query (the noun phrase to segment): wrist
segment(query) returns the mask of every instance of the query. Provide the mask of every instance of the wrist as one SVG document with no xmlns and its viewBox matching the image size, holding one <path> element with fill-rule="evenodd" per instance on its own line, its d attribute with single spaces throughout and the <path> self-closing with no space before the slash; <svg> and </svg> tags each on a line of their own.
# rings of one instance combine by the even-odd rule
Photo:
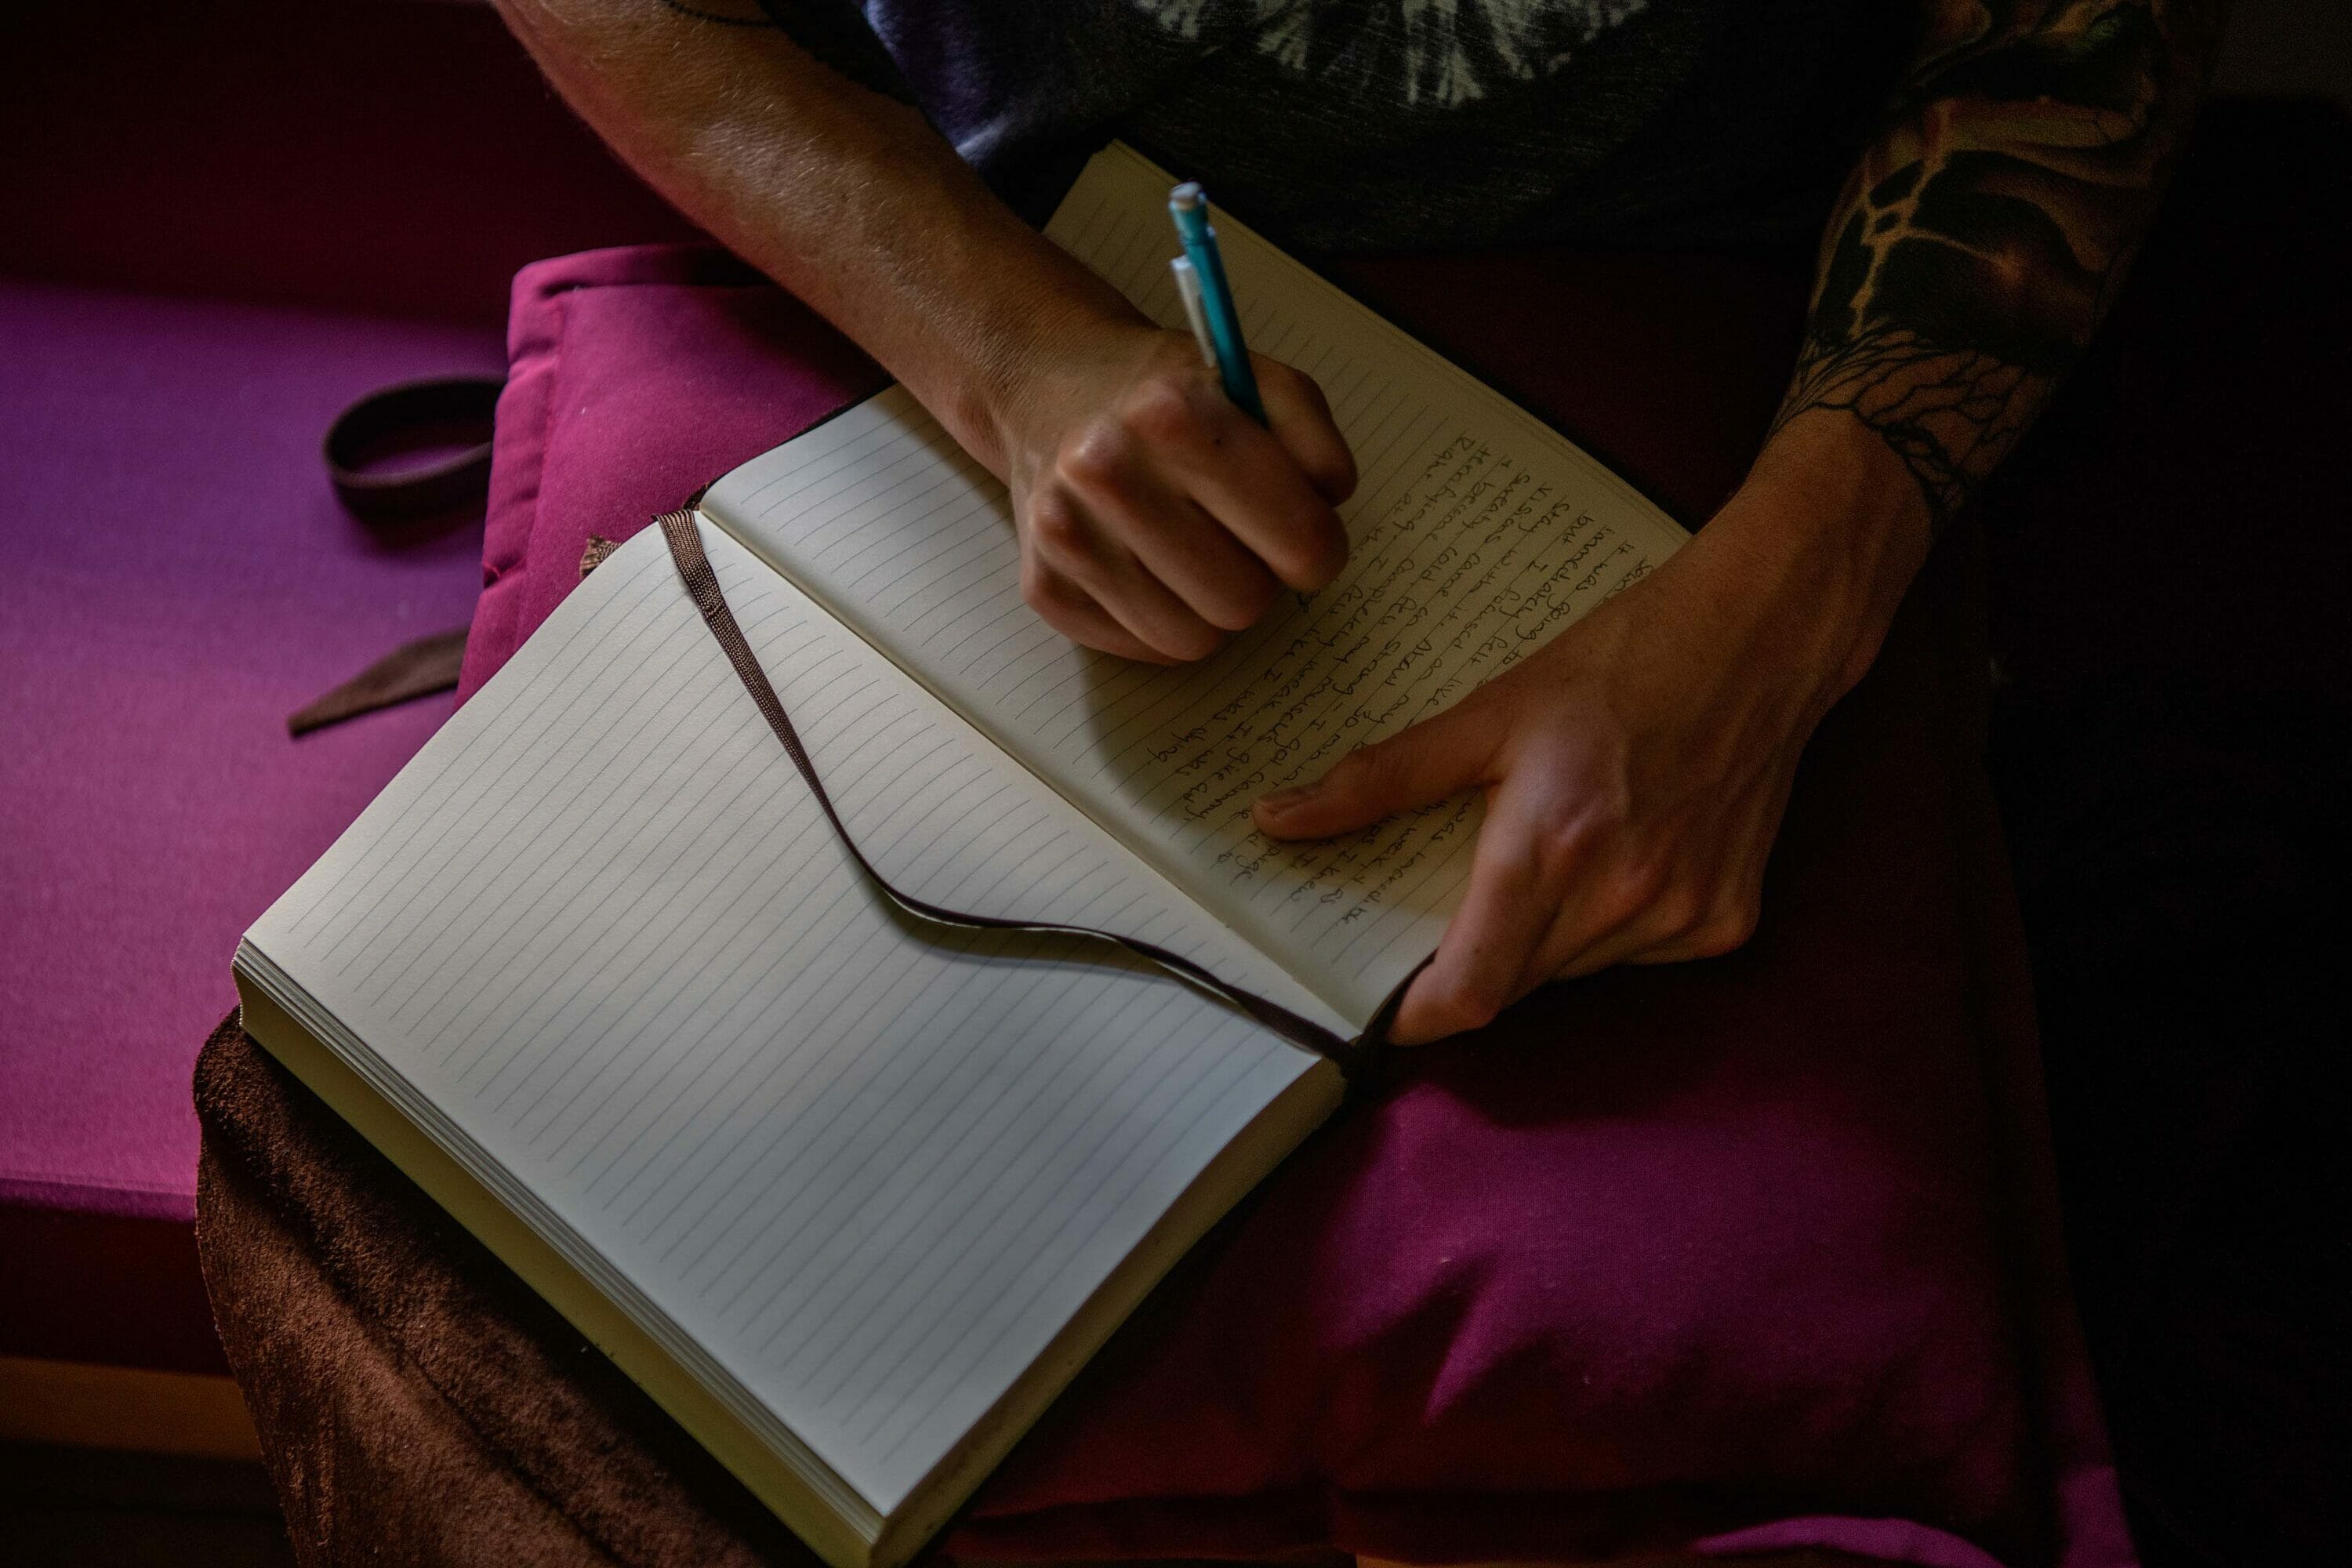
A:
<svg viewBox="0 0 2352 1568">
<path fill-rule="evenodd" d="M 1725 602 L 1774 634 L 1759 639 L 1822 686 L 1832 701 L 1864 674 L 1933 541 L 1930 516 L 1915 478 L 1879 435 L 1842 411 L 1821 410 L 1798 416 L 1775 431 L 1740 487 L 1694 542 L 1724 586 Z"/>
<path fill-rule="evenodd" d="M 848 335 L 917 397 L 967 451 L 1001 477 L 1005 476 L 1006 430 L 1060 345 L 1086 333 L 1091 324 L 1136 313 L 1114 289 L 1001 203 L 913 111 L 887 103 L 875 109 L 873 163 L 852 194 L 810 177 L 784 146 L 767 150 L 772 164 L 751 172 L 713 230 Z M 699 131 L 696 163 L 742 163 L 725 124 Z M 802 215 L 829 194 L 841 210 L 840 222 L 813 233 Z"/>
<path fill-rule="evenodd" d="M 978 459 L 1003 479 L 1026 431 L 1062 402 L 1078 369 L 1138 334 L 1157 330 L 1130 305 L 1087 272 L 1080 279 L 1068 278 L 1044 268 L 1022 289 L 1000 301 L 985 323 L 975 323 L 969 352 L 952 356 L 957 368 L 945 400 L 958 411 L 953 417 L 926 397 L 950 429 Z"/>
</svg>

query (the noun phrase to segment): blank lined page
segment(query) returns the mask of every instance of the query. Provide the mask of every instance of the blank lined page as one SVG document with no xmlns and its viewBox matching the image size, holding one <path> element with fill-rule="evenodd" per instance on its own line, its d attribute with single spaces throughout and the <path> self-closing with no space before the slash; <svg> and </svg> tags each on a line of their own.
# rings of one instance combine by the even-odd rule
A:
<svg viewBox="0 0 2352 1568">
<path fill-rule="evenodd" d="M 629 1286 L 886 1514 L 999 1396 L 1237 1130 L 1318 1063 L 1214 1002 L 1144 967 L 1023 937 L 909 927 L 854 868 L 692 606 L 651 528 L 604 563 L 257 925 L 248 939 Z M 724 588 L 861 843 L 908 890 L 956 908 L 1104 925 L 1161 942 L 1336 1025 L 1338 1020 L 730 539 L 704 530 Z"/>
<path fill-rule="evenodd" d="M 1481 807 L 1468 796 L 1325 846 L 1279 847 L 1255 835 L 1247 809 L 1256 796 L 1318 774 L 1345 752 L 1440 710 L 1660 563 L 1685 538 L 1674 522 L 1571 444 L 1222 216 L 1219 236 L 1252 346 L 1315 375 L 1359 461 L 1361 484 L 1344 509 L 1352 557 L 1339 581 L 1189 668 L 1143 667 L 1075 647 L 1041 622 L 1022 600 L 1007 495 L 899 386 L 726 476 L 704 508 L 1234 926 L 1360 1024 L 1435 942 L 1465 880 Z M 1092 162 L 1047 231 L 1164 325 L 1182 324 L 1165 262 L 1174 250 L 1164 175 L 1124 148 Z"/>
</svg>

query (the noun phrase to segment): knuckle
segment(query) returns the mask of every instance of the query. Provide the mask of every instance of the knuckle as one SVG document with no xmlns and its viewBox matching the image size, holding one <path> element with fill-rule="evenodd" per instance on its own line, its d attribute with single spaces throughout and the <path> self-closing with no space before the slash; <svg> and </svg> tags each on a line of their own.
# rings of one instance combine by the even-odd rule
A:
<svg viewBox="0 0 2352 1568">
<path fill-rule="evenodd" d="M 1693 945 L 1701 956 L 1713 957 L 1728 953 L 1746 944 L 1754 936 L 1761 913 L 1755 901 L 1743 900 L 1717 909 L 1699 923 L 1694 934 Z"/>
<path fill-rule="evenodd" d="M 1256 360 L 1255 370 L 1262 385 L 1269 385 L 1277 392 L 1294 396 L 1309 396 L 1319 399 L 1320 394 L 1313 379 L 1291 364 L 1280 361 L 1260 358 Z"/>
<path fill-rule="evenodd" d="M 1638 842 L 1633 795 L 1627 781 L 1623 738 L 1611 731 L 1596 736 L 1586 736 L 1583 743 L 1594 752 L 1580 764 L 1579 782 L 1583 805 L 1593 820 L 1613 834 L 1623 835 L 1626 842 L 1636 848 L 1646 868 L 1662 871 L 1664 864 L 1654 846 Z"/>
<path fill-rule="evenodd" d="M 1202 621 L 1188 619 L 1185 623 L 1171 626 L 1154 639 L 1167 654 L 1187 662 L 1206 658 L 1223 646 L 1223 635 L 1215 627 Z"/>
<path fill-rule="evenodd" d="M 1318 589 L 1335 581 L 1346 565 L 1348 555 L 1348 543 L 1344 531 L 1334 513 L 1325 510 L 1314 517 L 1307 531 L 1309 548 L 1304 568 L 1310 588 Z"/>
<path fill-rule="evenodd" d="M 1156 445 L 1181 441 L 1197 433 L 1200 415 L 1188 391 L 1172 377 L 1157 374 L 1134 386 L 1124 404 L 1125 428 L 1144 440 Z"/>
<path fill-rule="evenodd" d="M 1061 585 L 1055 576 L 1042 568 L 1033 557 L 1024 561 L 1020 576 L 1020 586 L 1023 598 L 1032 610 L 1050 618 L 1063 607 L 1065 601 Z"/>
<path fill-rule="evenodd" d="M 1470 982 L 1440 1002 L 1438 1012 L 1449 1033 L 1483 1027 L 1496 1018 L 1509 1000 L 1497 986 Z"/>
<path fill-rule="evenodd" d="M 1318 591 L 1336 580 L 1346 564 L 1349 551 L 1345 533 L 1335 514 L 1327 508 L 1300 507 L 1296 513 L 1284 519 L 1280 531 L 1281 545 L 1268 561 L 1284 583 L 1302 591 Z"/>
<path fill-rule="evenodd" d="M 1353 456 L 1343 445 L 1324 465 L 1324 472 L 1319 476 L 1328 486 L 1327 494 L 1342 500 L 1353 493 L 1359 482 L 1359 470 Z"/>
<path fill-rule="evenodd" d="M 1302 372 L 1295 372 L 1294 396 L 1318 419 L 1328 425 L 1333 418 L 1328 397 L 1318 381 L 1312 376 Z"/>
<path fill-rule="evenodd" d="M 1221 630 L 1237 633 L 1255 624 L 1272 606 L 1280 592 L 1274 583 L 1261 574 L 1222 584 L 1219 600 L 1202 610 L 1203 618 Z"/>
<path fill-rule="evenodd" d="M 1583 855 L 1590 840 L 1584 824 L 1572 817 L 1554 817 L 1544 819 L 1530 836 L 1536 867 L 1547 879 L 1555 880 L 1564 878 L 1574 862 Z"/>
<path fill-rule="evenodd" d="M 1699 890 L 1685 884 L 1672 884 L 1655 888 L 1648 893 L 1647 902 L 1653 916 L 1653 924 L 1666 934 L 1679 936 L 1697 931 L 1706 923 L 1708 913 L 1707 900 Z"/>
<path fill-rule="evenodd" d="M 1056 464 L 1058 474 L 1067 482 L 1082 489 L 1106 489 L 1119 483 L 1130 469 L 1134 442 L 1127 428 L 1113 419 L 1093 420 L 1065 447 Z"/>
<path fill-rule="evenodd" d="M 1050 556 L 1066 559 L 1080 554 L 1086 544 L 1086 529 L 1078 508 L 1066 496 L 1055 489 L 1045 489 L 1032 495 L 1030 510 L 1031 533 L 1037 550 Z"/>
</svg>

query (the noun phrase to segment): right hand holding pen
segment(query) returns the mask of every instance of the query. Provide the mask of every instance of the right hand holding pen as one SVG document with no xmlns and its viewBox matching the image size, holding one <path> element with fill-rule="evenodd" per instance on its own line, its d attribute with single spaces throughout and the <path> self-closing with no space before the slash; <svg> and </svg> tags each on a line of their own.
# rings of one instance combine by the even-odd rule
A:
<svg viewBox="0 0 2352 1568">
<path fill-rule="evenodd" d="M 1000 426 L 1021 549 L 1024 597 L 1050 625 L 1081 644 L 1127 658 L 1166 664 L 1203 658 L 1266 613 L 1285 588 L 1313 592 L 1333 581 L 1345 563 L 1348 543 L 1334 506 L 1354 489 L 1356 465 L 1318 388 L 1305 374 L 1262 356 L 1252 356 L 1270 425 L 1263 427 L 1228 400 L 1191 338 L 1139 322 L 1091 331 L 1080 350 L 1042 362 Z"/>
</svg>

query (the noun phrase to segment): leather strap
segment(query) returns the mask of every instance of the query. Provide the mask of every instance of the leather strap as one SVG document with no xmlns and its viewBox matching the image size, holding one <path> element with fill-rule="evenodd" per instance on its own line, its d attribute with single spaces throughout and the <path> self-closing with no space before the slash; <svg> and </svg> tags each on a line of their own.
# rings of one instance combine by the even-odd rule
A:
<svg viewBox="0 0 2352 1568">
<path fill-rule="evenodd" d="M 323 442 L 323 456 L 335 493 L 352 515 L 367 522 L 394 522 L 428 516 L 476 502 L 487 492 L 491 463 L 491 426 L 502 381 L 486 376 L 457 376 L 403 383 L 374 392 L 346 407 L 331 426 Z M 443 430 L 479 436 L 463 449 L 429 466 L 373 471 L 366 466 L 388 440 Z"/>
<path fill-rule="evenodd" d="M 1200 964 L 1157 944 L 1095 928 L 964 913 L 930 903 L 898 889 L 866 858 L 843 821 L 782 704 L 734 617 L 704 549 L 693 510 L 684 509 L 656 519 L 683 584 L 760 711 L 787 752 L 845 850 L 866 878 L 902 910 L 925 920 L 959 928 L 1054 933 L 1108 942 L 1152 963 L 1222 999 L 1288 1040 L 1338 1063 L 1351 1080 L 1369 1065 L 1374 1052 L 1362 1044 L 1354 1044 L 1267 999 L 1223 981 Z"/>
<path fill-rule="evenodd" d="M 394 384 L 362 397 L 337 415 L 321 445 L 331 484 L 348 512 L 371 525 L 393 524 L 445 513 L 481 502 L 488 489 L 493 417 L 503 382 L 484 376 L 454 376 Z M 457 685 L 467 629 L 459 627 L 407 643 L 288 717 L 289 733 L 296 736 Z M 387 446 L 428 437 L 479 437 L 452 456 L 432 464 L 376 472 L 365 466 Z"/>
<path fill-rule="evenodd" d="M 288 717 L 289 735 L 299 736 L 356 716 L 457 686 L 468 629 L 461 627 L 410 641 Z"/>
<path fill-rule="evenodd" d="M 398 384 L 368 395 L 346 407 L 331 425 L 321 446 L 331 484 L 349 513 L 370 524 L 391 524 L 439 514 L 480 502 L 488 489 L 493 417 L 503 381 L 485 376 L 455 376 Z M 467 629 L 462 626 L 407 643 L 288 717 L 289 734 L 296 736 L 457 685 Z M 449 434 L 479 437 L 457 453 L 433 464 L 375 472 L 365 467 L 387 444 Z"/>
</svg>

